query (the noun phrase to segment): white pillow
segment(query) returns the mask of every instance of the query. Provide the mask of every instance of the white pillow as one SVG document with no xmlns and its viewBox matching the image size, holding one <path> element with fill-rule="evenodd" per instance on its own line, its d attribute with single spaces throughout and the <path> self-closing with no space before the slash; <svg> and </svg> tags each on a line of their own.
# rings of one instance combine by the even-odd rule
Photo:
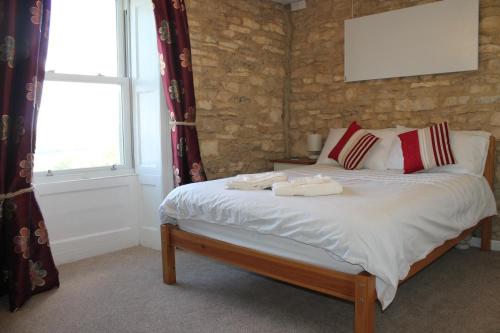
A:
<svg viewBox="0 0 500 333">
<path fill-rule="evenodd" d="M 404 170 L 403 159 L 403 155 L 401 145 L 401 141 L 397 135 L 405 132 L 410 130 L 401 126 L 396 127 L 396 137 L 390 150 L 387 162 L 387 168 L 391 170 Z"/>
<path fill-rule="evenodd" d="M 371 133 L 381 139 L 368 153 L 365 160 L 364 165 L 365 169 L 378 170 L 387 170 L 387 162 L 390 151 L 393 144 L 397 139 L 397 134 L 396 129 L 392 128 L 385 129 L 373 129 L 367 130 Z"/>
<path fill-rule="evenodd" d="M 332 159 L 328 158 L 328 156 L 331 151 L 342 137 L 346 130 L 346 128 L 331 128 L 328 136 L 324 144 L 321 152 L 316 163 L 317 164 L 339 165 L 339 163 Z"/>
<path fill-rule="evenodd" d="M 397 139 L 397 133 L 395 128 L 388 128 L 386 129 L 367 129 L 367 131 L 380 138 L 381 140 L 375 144 L 371 150 L 366 155 L 363 168 L 375 170 L 387 170 L 387 161 L 389 153 L 394 141 Z M 339 165 L 335 160 L 328 158 L 329 154 L 345 133 L 346 128 L 337 128 L 335 129 L 330 129 L 328 137 L 324 145 L 320 155 L 317 161 L 317 164 Z"/>
<path fill-rule="evenodd" d="M 467 174 L 483 176 L 487 156 L 490 138 L 491 134 L 484 131 L 450 131 L 450 141 L 451 147 L 456 163 L 452 165 L 448 165 L 431 169 L 427 172 L 441 172 Z M 399 137 L 394 143 L 389 154 L 388 165 L 388 169 L 403 169 L 403 156 Z M 413 130 L 413 128 L 408 128 L 398 125 L 397 130 L 398 134 Z"/>
</svg>

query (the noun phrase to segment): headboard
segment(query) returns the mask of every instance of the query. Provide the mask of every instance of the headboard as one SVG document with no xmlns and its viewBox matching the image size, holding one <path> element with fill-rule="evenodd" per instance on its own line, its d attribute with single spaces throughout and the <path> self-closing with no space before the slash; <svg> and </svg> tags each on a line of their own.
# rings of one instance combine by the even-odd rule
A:
<svg viewBox="0 0 500 333">
<path fill-rule="evenodd" d="M 496 143 L 496 139 L 494 136 L 490 136 L 490 140 L 487 157 L 484 170 L 483 176 L 486 178 L 490 185 L 493 190 L 494 183 L 495 169 L 495 163 Z"/>
</svg>

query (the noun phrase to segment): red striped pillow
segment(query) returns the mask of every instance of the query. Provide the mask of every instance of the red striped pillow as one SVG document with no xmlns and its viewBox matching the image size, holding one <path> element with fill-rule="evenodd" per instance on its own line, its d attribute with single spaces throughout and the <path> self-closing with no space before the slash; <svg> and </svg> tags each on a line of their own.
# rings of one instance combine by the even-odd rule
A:
<svg viewBox="0 0 500 333">
<path fill-rule="evenodd" d="M 444 122 L 427 128 L 413 130 L 399 135 L 401 142 L 401 146 L 403 154 L 404 166 L 404 173 L 411 173 L 436 167 L 451 164 L 455 164 L 455 160 L 451 148 L 449 136 L 448 122 Z"/>
<path fill-rule="evenodd" d="M 329 154 L 329 157 L 335 160 L 346 169 L 351 170 L 362 168 L 364 158 L 369 151 L 379 139 L 379 138 L 363 129 L 355 122 L 352 122 L 343 136 Z"/>
</svg>

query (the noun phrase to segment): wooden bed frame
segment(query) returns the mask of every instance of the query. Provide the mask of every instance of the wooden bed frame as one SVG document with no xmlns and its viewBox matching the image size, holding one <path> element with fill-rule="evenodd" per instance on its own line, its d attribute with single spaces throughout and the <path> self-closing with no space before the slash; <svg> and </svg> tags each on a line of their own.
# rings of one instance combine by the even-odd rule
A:
<svg viewBox="0 0 500 333">
<path fill-rule="evenodd" d="M 375 277 L 367 272 L 363 272 L 355 275 L 341 272 L 264 253 L 180 230 L 177 226 L 170 224 L 163 224 L 161 228 L 162 246 L 163 278 L 165 284 L 172 284 L 176 283 L 175 260 L 175 247 L 219 260 L 268 277 L 353 302 L 355 306 L 354 329 L 355 333 L 367 333 L 374 332 L 375 322 L 375 306 L 377 299 L 375 287 Z M 485 251 L 491 251 L 492 223 L 492 216 L 480 221 L 474 226 L 462 232 L 458 237 L 449 240 L 435 249 L 425 258 L 413 264 L 408 275 L 400 284 L 409 279 L 434 261 L 467 237 L 476 229 L 481 228 L 482 235 L 481 249 Z M 496 138 L 491 137 L 484 174 L 489 183 L 493 188 Z"/>
</svg>

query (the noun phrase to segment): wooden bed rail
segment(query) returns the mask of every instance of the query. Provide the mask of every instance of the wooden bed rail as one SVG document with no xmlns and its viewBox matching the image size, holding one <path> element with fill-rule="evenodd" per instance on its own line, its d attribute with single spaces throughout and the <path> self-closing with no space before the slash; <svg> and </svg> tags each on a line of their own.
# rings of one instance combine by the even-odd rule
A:
<svg viewBox="0 0 500 333">
<path fill-rule="evenodd" d="M 355 301 L 355 285 L 351 274 L 342 273 L 292 260 L 283 261 L 283 258 L 216 240 L 183 231 L 172 225 L 162 225 L 165 235 L 169 235 L 170 240 L 164 240 L 166 246 L 172 246 L 208 257 L 272 278 L 350 301 Z M 167 269 L 163 279 L 168 284 L 175 282 L 175 268 Z M 176 263 L 167 257 L 167 262 L 163 263 L 169 268 Z"/>
<path fill-rule="evenodd" d="M 487 158 L 483 175 L 487 180 L 490 185 L 491 189 L 494 190 L 495 167 L 496 145 L 496 138 L 491 135 Z M 491 251 L 492 229 L 492 225 L 493 217 L 489 217 L 482 221 L 481 232 L 481 249 L 484 251 Z"/>
<path fill-rule="evenodd" d="M 163 279 L 165 284 L 172 284 L 176 283 L 175 260 L 175 249 L 179 248 L 224 262 L 264 276 L 349 301 L 355 303 L 355 333 L 370 333 L 374 331 L 376 295 L 375 288 L 375 277 L 365 272 L 356 275 L 344 273 L 276 256 L 216 240 L 181 230 L 176 226 L 171 224 L 163 224 L 161 227 L 162 243 Z"/>
<path fill-rule="evenodd" d="M 363 272 L 357 275 L 344 273 L 272 255 L 220 241 L 181 230 L 177 226 L 170 224 L 163 224 L 161 228 L 162 248 L 163 278 L 165 284 L 172 284 L 176 283 L 175 258 L 175 249 L 179 248 L 228 263 L 259 274 L 295 285 L 353 302 L 355 306 L 354 327 L 354 333 L 372 333 L 375 329 L 375 306 L 377 299 L 375 287 L 375 277 L 367 272 Z M 472 233 L 476 228 L 481 228 L 482 234 L 481 249 L 487 251 L 491 250 L 492 218 L 490 217 L 482 220 L 472 227 L 462 232 L 458 237 L 449 240 L 435 249 L 425 258 L 415 263 L 411 267 L 407 277 L 399 283 L 403 283 L 430 264 Z M 493 189 L 495 170 L 495 151 L 496 143 L 495 138 L 491 136 L 484 176 Z"/>
</svg>

